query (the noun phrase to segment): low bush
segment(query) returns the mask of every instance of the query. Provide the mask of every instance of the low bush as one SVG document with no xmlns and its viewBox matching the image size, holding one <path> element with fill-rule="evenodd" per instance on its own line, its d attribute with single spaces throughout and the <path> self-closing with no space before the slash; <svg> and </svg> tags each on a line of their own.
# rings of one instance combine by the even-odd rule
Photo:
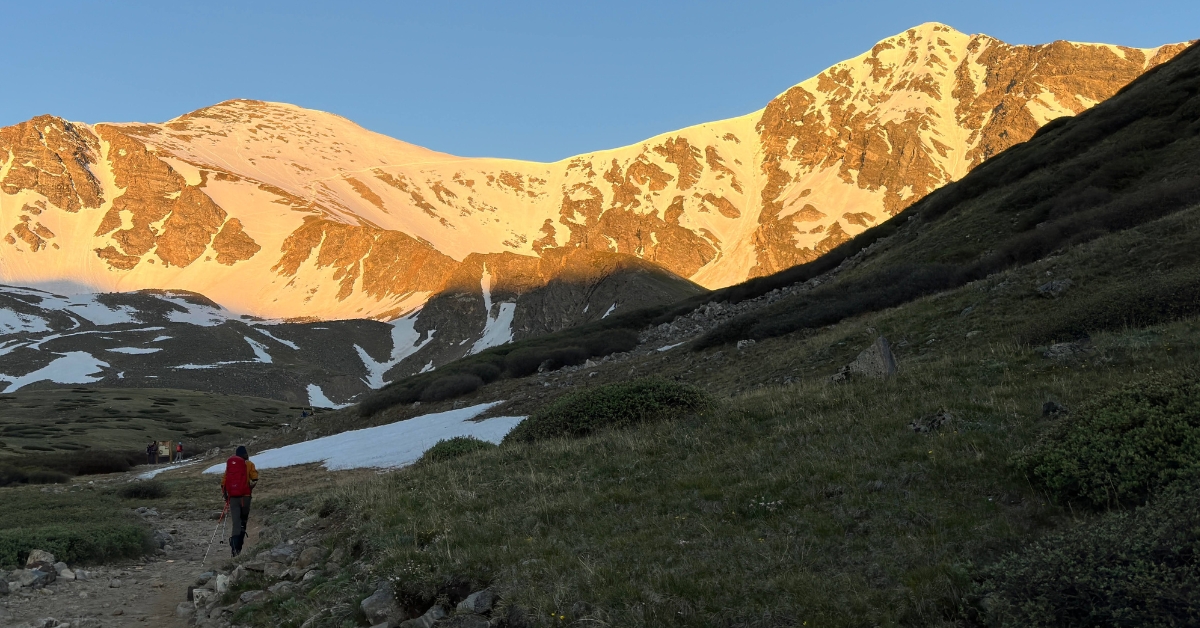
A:
<svg viewBox="0 0 1200 628">
<path fill-rule="evenodd" d="M 440 441 L 424 453 L 419 462 L 424 463 L 433 463 L 446 461 L 479 451 L 495 449 L 498 445 L 472 437 L 462 436 Z"/>
<path fill-rule="evenodd" d="M 453 374 L 441 377 L 430 382 L 421 392 L 420 397 L 421 402 L 436 402 L 470 393 L 479 389 L 485 383 L 479 376 L 471 374 Z"/>
<path fill-rule="evenodd" d="M 499 379 L 502 373 L 501 367 L 491 363 L 485 362 L 477 363 L 467 364 L 462 367 L 462 372 L 479 377 L 485 383 L 490 383 Z"/>
<path fill-rule="evenodd" d="M 1147 277 L 1136 285 L 1122 283 L 1088 293 L 1079 299 L 1065 302 L 1059 307 L 1029 322 L 1018 335 L 1021 341 L 1034 345 L 1083 338 L 1097 331 L 1115 331 L 1130 327 L 1142 327 L 1166 323 L 1200 314 L 1200 275 L 1185 271 L 1174 275 Z"/>
<path fill-rule="evenodd" d="M 639 424 L 667 419 L 700 410 L 712 403 L 707 394 L 693 386 L 655 379 L 639 379 L 630 381 L 606 385 L 567 394 L 537 411 L 515 427 L 505 438 L 503 442 L 530 442 L 551 438 L 586 436 L 600 429 L 629 427 Z"/>
<path fill-rule="evenodd" d="M 63 483 L 69 481 L 71 477 L 63 473 L 37 468 L 31 469 L 14 466 L 10 464 L 0 464 L 0 487 L 19 484 L 48 484 Z"/>
<path fill-rule="evenodd" d="M 134 523 L 82 523 L 60 524 L 29 528 L 0 529 L 0 565 L 20 565 L 33 549 L 42 549 L 54 554 L 58 560 L 73 564 L 84 562 L 96 562 L 138 557 L 151 548 L 147 529 Z"/>
<path fill-rule="evenodd" d="M 1087 404 L 1065 419 L 1030 451 L 1016 460 L 1017 467 L 1063 499 L 1081 500 L 1095 507 L 1144 503 L 1154 491 L 1184 477 L 1190 477 L 1200 471 L 1200 383 L 1197 379 L 1198 372 L 1189 370 L 1182 373 L 1154 376 L 1109 393 Z"/>
<path fill-rule="evenodd" d="M 1194 479 L 1176 486 L 1149 504 L 1134 511 L 1114 511 L 1062 533 L 1047 537 L 1005 557 L 979 573 L 973 593 L 971 612 L 986 625 L 1002 628 L 1037 627 L 1089 628 L 1095 626 L 1200 626 L 1200 606 L 1196 603 L 1200 582 L 1200 490 Z"/>
<path fill-rule="evenodd" d="M 169 491 L 165 484 L 155 480 L 128 483 L 118 489 L 117 494 L 121 497 L 127 499 L 160 499 L 169 495 Z"/>
</svg>

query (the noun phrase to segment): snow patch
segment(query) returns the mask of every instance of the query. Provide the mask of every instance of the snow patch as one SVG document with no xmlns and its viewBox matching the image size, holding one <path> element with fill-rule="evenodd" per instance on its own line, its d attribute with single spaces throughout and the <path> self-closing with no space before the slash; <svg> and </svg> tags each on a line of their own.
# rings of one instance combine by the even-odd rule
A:
<svg viewBox="0 0 1200 628">
<path fill-rule="evenodd" d="M 384 379 L 385 374 L 398 363 L 421 350 L 432 340 L 436 330 L 430 330 L 423 342 L 420 333 L 414 329 L 418 313 L 414 313 L 392 322 L 392 351 L 388 360 L 381 362 L 375 360 L 362 348 L 356 344 L 354 346 L 367 371 L 367 375 L 363 381 L 372 389 L 380 388 L 387 383 Z"/>
<path fill-rule="evenodd" d="M 273 362 L 272 358 L 266 349 L 268 348 L 265 345 L 245 336 L 243 337 L 251 347 L 255 355 L 256 361 L 269 364 Z"/>
<path fill-rule="evenodd" d="M 617 305 L 616 303 L 613 303 L 608 309 L 602 316 L 602 319 L 607 317 L 608 316 L 616 309 Z"/>
<path fill-rule="evenodd" d="M 346 432 L 262 452 L 251 457 L 257 469 L 268 469 L 320 462 L 329 470 L 342 470 L 358 468 L 398 468 L 414 463 L 430 448 L 439 441 L 460 436 L 469 436 L 498 444 L 508 432 L 526 417 L 497 417 L 476 422 L 471 420 L 501 402 L 491 402 L 464 408 L 425 415 L 386 425 Z M 217 464 L 205 470 L 207 474 L 222 473 L 225 464 Z"/>
<path fill-rule="evenodd" d="M 298 350 L 301 348 L 295 343 L 278 337 L 263 329 L 256 327 L 256 331 L 273 340 L 294 350 Z"/>
<path fill-rule="evenodd" d="M 118 347 L 114 348 L 106 349 L 106 351 L 125 354 L 146 354 L 158 352 L 162 350 L 161 348 Z"/>
<path fill-rule="evenodd" d="M 314 384 L 310 384 L 306 387 L 309 398 L 309 406 L 316 407 L 338 409 L 348 407 L 351 403 L 339 404 L 333 402 L 326 396 L 318 385 Z"/>
<path fill-rule="evenodd" d="M 680 346 L 686 343 L 683 342 L 662 346 L 657 349 L 658 352 L 664 352 Z"/>
<path fill-rule="evenodd" d="M 39 316 L 16 312 L 11 310 L 4 309 L 0 309 L 0 333 L 7 334 L 24 333 L 39 333 L 50 331 L 50 328 L 44 319 Z"/>
<path fill-rule="evenodd" d="M 500 303 L 498 315 L 494 318 L 488 315 L 483 333 L 480 338 L 476 341 L 468 352 L 468 355 L 478 353 L 488 348 L 504 344 L 513 340 L 511 325 L 515 314 L 516 303 Z"/>
<path fill-rule="evenodd" d="M 231 316 L 222 308 L 215 308 L 211 306 L 192 303 L 183 298 L 159 294 L 155 297 L 181 307 L 184 311 L 173 310 L 167 314 L 167 318 L 172 322 L 208 327 L 220 325 L 227 321 Z"/>
<path fill-rule="evenodd" d="M 137 477 L 138 479 L 147 480 L 151 479 L 164 472 L 188 466 L 199 461 L 197 460 L 190 460 L 183 462 L 169 465 L 139 474 Z"/>
<path fill-rule="evenodd" d="M 109 364 L 99 360 L 88 353 L 81 351 L 73 351 L 62 354 L 45 367 L 22 376 L 13 376 L 0 374 L 0 381 L 10 382 L 9 386 L 3 392 L 8 393 L 15 392 L 26 385 L 41 381 L 49 381 L 62 384 L 79 384 L 99 381 L 103 377 L 94 377 Z"/>
</svg>

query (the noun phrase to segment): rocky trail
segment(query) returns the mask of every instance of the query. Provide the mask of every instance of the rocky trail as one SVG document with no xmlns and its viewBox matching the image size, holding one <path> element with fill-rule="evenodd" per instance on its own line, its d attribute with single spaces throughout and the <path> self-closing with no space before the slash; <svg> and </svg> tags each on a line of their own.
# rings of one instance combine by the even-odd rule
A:
<svg viewBox="0 0 1200 628">
<path fill-rule="evenodd" d="M 51 628 L 103 628 L 129 626 L 156 626 L 162 628 L 181 628 L 189 625 L 190 615 L 177 613 L 180 603 L 187 603 L 188 587 L 197 585 L 197 575 L 229 565 L 228 547 L 219 534 L 206 561 L 202 561 L 216 525 L 216 513 L 159 512 L 155 509 L 141 507 L 139 514 L 158 531 L 155 539 L 165 546 L 154 555 L 138 559 L 64 571 L 61 562 L 52 581 L 23 586 L 12 587 L 21 571 L 9 573 L 10 594 L 0 597 L 0 626 Z M 248 545 L 257 542 L 261 525 L 252 517 Z"/>
</svg>

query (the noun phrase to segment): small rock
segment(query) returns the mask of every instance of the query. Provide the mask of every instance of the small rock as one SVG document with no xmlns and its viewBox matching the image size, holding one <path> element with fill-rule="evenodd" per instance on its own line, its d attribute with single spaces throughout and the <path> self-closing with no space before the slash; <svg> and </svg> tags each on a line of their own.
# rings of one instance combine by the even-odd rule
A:
<svg viewBox="0 0 1200 628">
<path fill-rule="evenodd" d="M 264 562 L 263 574 L 270 579 L 279 579 L 288 568 L 283 563 L 271 561 Z"/>
<path fill-rule="evenodd" d="M 37 563 L 45 563 L 53 565 L 54 563 L 58 562 L 53 554 L 44 550 L 36 549 L 30 552 L 26 562 L 26 568 L 32 568 Z"/>
<path fill-rule="evenodd" d="M 743 350 L 751 347 L 755 345 L 756 341 L 752 339 L 748 339 L 744 340 L 739 340 L 736 345 L 737 350 Z"/>
<path fill-rule="evenodd" d="M 299 555 L 295 562 L 295 566 L 299 569 L 305 569 L 320 562 L 325 557 L 325 550 L 320 547 L 310 547 L 303 550 Z"/>
<path fill-rule="evenodd" d="M 946 409 L 943 409 L 932 415 L 924 417 L 910 423 L 908 427 L 918 433 L 929 433 L 937 430 L 956 421 L 958 419 Z"/>
<path fill-rule="evenodd" d="M 231 573 L 229 577 L 229 583 L 231 586 L 235 585 L 239 582 L 246 576 L 247 570 L 242 566 L 237 566 Z"/>
<path fill-rule="evenodd" d="M 1051 298 L 1056 298 L 1062 294 L 1074 284 L 1070 279 L 1063 278 L 1061 279 L 1056 279 L 1038 286 L 1037 291 L 1040 295 Z"/>
<path fill-rule="evenodd" d="M 268 587 L 268 591 L 272 594 L 277 595 L 286 595 L 292 592 L 295 586 L 292 582 L 280 582 Z"/>
<path fill-rule="evenodd" d="M 245 591 L 239 597 L 239 601 L 244 604 L 247 604 L 256 600 L 265 595 L 265 592 L 261 590 Z"/>
<path fill-rule="evenodd" d="M 983 332 L 979 330 L 974 330 L 969 332 L 964 336 L 967 338 L 972 338 L 981 334 Z"/>
<path fill-rule="evenodd" d="M 298 552 L 297 545 L 281 544 L 271 549 L 268 553 L 269 560 L 285 564 L 289 564 L 295 559 Z"/>
<path fill-rule="evenodd" d="M 360 607 L 368 622 L 372 625 L 384 622 L 395 623 L 408 617 L 396 602 L 391 585 L 385 581 L 378 586 L 373 594 L 362 601 Z"/>
<path fill-rule="evenodd" d="M 124 613 L 123 609 L 116 609 L 110 614 L 113 616 L 120 616 L 124 614 Z"/>
<path fill-rule="evenodd" d="M 399 624 L 399 628 L 431 628 L 438 620 L 446 617 L 447 615 L 445 608 L 435 605 L 424 614 L 417 618 L 405 621 Z"/>
<path fill-rule="evenodd" d="M 114 578 L 109 580 L 109 588 L 120 588 L 122 584 L 121 579 Z"/>
<path fill-rule="evenodd" d="M 322 574 L 322 571 L 318 569 L 313 569 L 304 573 L 303 577 L 300 579 L 304 582 L 307 582 L 318 577 Z"/>
<path fill-rule="evenodd" d="M 848 367 L 850 373 L 860 374 L 875 379 L 889 379 L 897 374 L 897 363 L 886 338 L 880 335 L 872 345 L 860 353 Z"/>
<path fill-rule="evenodd" d="M 102 625 L 99 619 L 93 618 L 80 618 L 71 623 L 72 628 L 101 628 Z"/>
<path fill-rule="evenodd" d="M 216 600 L 215 592 L 211 589 L 203 588 L 199 588 L 192 591 L 194 608 L 198 610 L 206 606 L 208 602 Z"/>
<path fill-rule="evenodd" d="M 482 615 L 488 613 L 491 609 L 495 602 L 495 594 L 491 591 L 486 589 L 471 594 L 456 606 L 458 611 Z"/>
<path fill-rule="evenodd" d="M 1046 401 L 1042 407 L 1042 416 L 1048 418 L 1067 414 L 1068 412 L 1066 407 L 1054 401 Z"/>
<path fill-rule="evenodd" d="M 153 534 L 153 541 L 159 548 L 164 549 L 173 544 L 174 540 L 173 536 L 165 530 L 156 530 Z"/>
<path fill-rule="evenodd" d="M 177 605 L 175 612 L 175 617 L 182 619 L 187 620 L 196 614 L 196 609 L 194 603 L 182 602 Z"/>
<path fill-rule="evenodd" d="M 206 585 L 216 574 L 212 571 L 208 571 L 203 573 L 198 576 L 196 580 L 196 584 L 200 586 Z"/>
<path fill-rule="evenodd" d="M 74 571 L 76 581 L 89 581 L 91 578 L 91 573 L 85 570 L 78 569 Z"/>
</svg>

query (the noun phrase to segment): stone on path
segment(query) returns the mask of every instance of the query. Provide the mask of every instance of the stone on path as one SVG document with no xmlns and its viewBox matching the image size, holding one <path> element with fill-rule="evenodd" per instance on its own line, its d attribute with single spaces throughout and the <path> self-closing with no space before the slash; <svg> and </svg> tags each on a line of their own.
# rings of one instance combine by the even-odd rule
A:
<svg viewBox="0 0 1200 628">
<path fill-rule="evenodd" d="M 26 562 L 26 567 L 31 568 L 38 563 L 47 563 L 52 565 L 57 562 L 55 556 L 49 552 L 39 549 L 35 549 L 30 552 Z"/>
</svg>

